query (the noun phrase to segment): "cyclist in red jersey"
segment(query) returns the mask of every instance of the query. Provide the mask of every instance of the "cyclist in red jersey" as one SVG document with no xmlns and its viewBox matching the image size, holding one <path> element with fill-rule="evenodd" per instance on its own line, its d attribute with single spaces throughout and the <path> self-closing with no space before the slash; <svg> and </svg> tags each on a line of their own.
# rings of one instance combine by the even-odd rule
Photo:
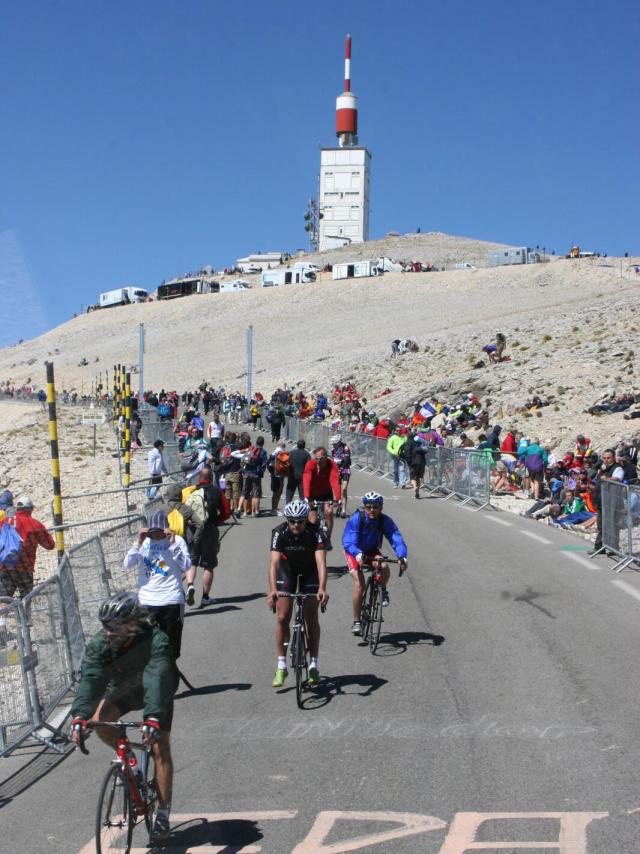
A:
<svg viewBox="0 0 640 854">
<path fill-rule="evenodd" d="M 305 466 L 303 474 L 303 488 L 304 498 L 309 502 L 325 502 L 324 508 L 328 542 L 327 548 L 331 550 L 331 538 L 333 527 L 333 505 L 340 502 L 340 476 L 338 468 L 333 460 L 329 459 L 327 455 L 327 449 L 323 447 L 318 447 L 313 450 L 312 457 Z M 309 522 L 315 526 L 317 519 L 317 512 L 314 507 L 309 514 Z"/>
</svg>

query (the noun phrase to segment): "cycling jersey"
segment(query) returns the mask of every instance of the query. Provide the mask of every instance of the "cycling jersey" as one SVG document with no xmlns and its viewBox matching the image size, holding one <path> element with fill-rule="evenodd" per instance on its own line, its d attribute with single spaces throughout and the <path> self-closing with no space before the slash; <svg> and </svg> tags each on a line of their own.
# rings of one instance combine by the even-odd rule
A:
<svg viewBox="0 0 640 854">
<path fill-rule="evenodd" d="M 321 468 L 313 457 L 306 463 L 303 474 L 303 489 L 305 498 L 312 499 L 325 500 L 324 497 L 332 493 L 333 497 L 336 502 L 340 500 L 340 478 L 337 466 L 331 459 L 327 459 L 327 464 Z"/>
<path fill-rule="evenodd" d="M 332 459 L 335 463 L 338 469 L 341 479 L 347 479 L 350 475 L 351 461 L 350 448 L 344 443 L 338 443 L 332 449 Z"/>
<path fill-rule="evenodd" d="M 326 544 L 326 538 L 319 526 L 308 522 L 301 534 L 294 534 L 286 522 L 272 530 L 271 551 L 280 552 L 280 559 L 276 579 L 278 591 L 293 593 L 298 591 L 304 593 L 317 593 L 319 586 L 319 579 L 316 560 L 316 552 L 325 550 Z"/>
</svg>

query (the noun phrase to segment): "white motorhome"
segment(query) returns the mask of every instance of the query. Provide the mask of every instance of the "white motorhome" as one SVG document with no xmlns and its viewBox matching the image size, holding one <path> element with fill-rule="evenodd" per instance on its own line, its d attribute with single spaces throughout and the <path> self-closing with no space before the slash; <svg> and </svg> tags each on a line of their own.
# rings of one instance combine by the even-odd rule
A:
<svg viewBox="0 0 640 854">
<path fill-rule="evenodd" d="M 250 289 L 251 285 L 247 282 L 241 279 L 237 279 L 227 282 L 221 283 L 220 288 L 220 293 L 229 292 L 236 292 L 245 290 Z"/>
<path fill-rule="evenodd" d="M 147 301 L 148 293 L 145 289 L 130 286 L 113 290 L 99 294 L 99 308 L 103 308 L 136 303 L 143 303 Z"/>
<path fill-rule="evenodd" d="M 302 265 L 288 268 L 264 271 L 261 276 L 261 284 L 263 288 L 266 287 L 293 284 L 302 284 L 316 281 L 316 273 L 315 269 L 309 269 L 309 265 Z"/>
<path fill-rule="evenodd" d="M 250 255 L 244 258 L 237 259 L 236 266 L 242 273 L 255 273 L 278 266 L 287 260 L 281 252 L 269 252 L 267 253 L 259 253 Z"/>
<path fill-rule="evenodd" d="M 355 261 L 333 265 L 332 274 L 332 279 L 337 280 L 351 278 L 368 277 L 381 275 L 383 271 L 380 268 L 377 261 L 370 260 L 366 261 Z"/>
</svg>

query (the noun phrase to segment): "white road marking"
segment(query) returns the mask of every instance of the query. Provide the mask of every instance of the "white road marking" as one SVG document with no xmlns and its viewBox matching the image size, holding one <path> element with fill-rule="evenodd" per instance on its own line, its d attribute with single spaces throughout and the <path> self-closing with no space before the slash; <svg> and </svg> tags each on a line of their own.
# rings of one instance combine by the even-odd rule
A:
<svg viewBox="0 0 640 854">
<path fill-rule="evenodd" d="M 599 566 L 588 559 L 581 556 L 573 552 L 562 552 L 563 555 L 571 559 L 580 564 L 589 570 L 596 571 L 600 569 L 600 566 Z"/>
<path fill-rule="evenodd" d="M 520 530 L 520 533 L 536 541 L 541 543 L 550 545 L 551 541 L 544 537 L 536 533 L 524 530 Z"/>
<path fill-rule="evenodd" d="M 612 584 L 616 585 L 619 588 L 628 594 L 639 600 L 640 600 L 640 591 L 628 583 L 622 580 L 612 580 Z"/>
<path fill-rule="evenodd" d="M 495 516 L 491 515 L 487 515 L 486 518 L 498 524 L 505 526 L 512 526 L 513 523 L 499 518 Z"/>
</svg>

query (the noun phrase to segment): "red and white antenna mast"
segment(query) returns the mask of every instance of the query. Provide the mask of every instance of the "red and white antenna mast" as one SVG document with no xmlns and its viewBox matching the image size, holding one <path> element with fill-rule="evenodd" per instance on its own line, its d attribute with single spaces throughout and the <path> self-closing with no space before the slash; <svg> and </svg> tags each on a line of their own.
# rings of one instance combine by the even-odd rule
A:
<svg viewBox="0 0 640 854">
<path fill-rule="evenodd" d="M 340 147 L 352 147 L 358 145 L 357 130 L 357 98 L 351 91 L 351 36 L 347 34 L 345 49 L 345 71 L 344 92 L 336 99 L 336 133 Z"/>
</svg>

